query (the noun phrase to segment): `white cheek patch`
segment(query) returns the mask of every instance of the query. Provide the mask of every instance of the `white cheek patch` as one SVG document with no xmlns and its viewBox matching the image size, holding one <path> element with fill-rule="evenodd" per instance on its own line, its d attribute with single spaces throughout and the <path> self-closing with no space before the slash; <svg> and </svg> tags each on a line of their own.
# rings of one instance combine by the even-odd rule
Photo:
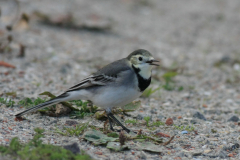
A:
<svg viewBox="0 0 240 160">
<path fill-rule="evenodd" d="M 148 64 L 137 64 L 139 65 L 135 65 L 135 67 L 140 69 L 139 75 L 145 79 L 149 79 L 151 77 L 151 73 L 153 66 L 152 66 Z"/>
</svg>

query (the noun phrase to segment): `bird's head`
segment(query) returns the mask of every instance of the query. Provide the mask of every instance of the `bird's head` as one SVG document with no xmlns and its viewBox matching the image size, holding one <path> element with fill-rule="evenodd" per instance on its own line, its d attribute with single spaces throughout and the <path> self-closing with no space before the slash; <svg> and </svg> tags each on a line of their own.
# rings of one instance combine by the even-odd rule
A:
<svg viewBox="0 0 240 160">
<path fill-rule="evenodd" d="M 151 71 L 154 65 L 156 66 L 160 66 L 159 65 L 155 63 L 160 61 L 154 59 L 151 54 L 151 53 L 146 50 L 142 49 L 138 49 L 130 54 L 127 58 L 132 66 L 137 70 L 138 70 L 139 74 L 145 79 L 147 79 L 151 77 Z"/>
</svg>

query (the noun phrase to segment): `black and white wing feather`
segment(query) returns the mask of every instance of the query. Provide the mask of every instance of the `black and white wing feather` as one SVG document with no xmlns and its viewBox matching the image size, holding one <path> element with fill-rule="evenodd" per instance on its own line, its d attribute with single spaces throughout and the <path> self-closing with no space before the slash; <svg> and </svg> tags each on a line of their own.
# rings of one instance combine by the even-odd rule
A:
<svg viewBox="0 0 240 160">
<path fill-rule="evenodd" d="M 111 76 L 103 75 L 105 74 L 101 74 L 99 75 L 95 75 L 97 76 L 92 75 L 78 83 L 78 84 L 68 89 L 66 92 L 76 91 L 77 90 L 90 87 L 99 85 L 100 86 L 106 85 L 108 82 L 112 82 L 116 80 L 116 78 Z"/>
<path fill-rule="evenodd" d="M 76 85 L 68 89 L 66 92 L 76 91 L 77 90 L 98 85 L 101 86 L 109 84 L 109 82 L 113 82 L 117 80 L 119 73 L 120 73 L 127 70 L 131 70 L 131 68 L 126 59 L 123 59 L 116 61 L 104 67 L 98 71 L 94 74 L 88 77 L 80 82 Z"/>
</svg>

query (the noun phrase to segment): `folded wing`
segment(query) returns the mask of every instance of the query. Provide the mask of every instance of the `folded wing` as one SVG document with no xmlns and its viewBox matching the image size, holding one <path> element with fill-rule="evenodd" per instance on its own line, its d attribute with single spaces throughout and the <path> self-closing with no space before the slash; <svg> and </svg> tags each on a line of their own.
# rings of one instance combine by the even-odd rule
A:
<svg viewBox="0 0 240 160">
<path fill-rule="evenodd" d="M 76 91 L 77 90 L 90 87 L 100 85 L 98 86 L 105 85 L 110 82 L 112 82 L 116 80 L 116 76 L 110 76 L 102 74 L 100 75 L 92 75 L 85 79 L 81 81 L 81 82 L 74 86 L 68 89 L 66 92 Z"/>
</svg>

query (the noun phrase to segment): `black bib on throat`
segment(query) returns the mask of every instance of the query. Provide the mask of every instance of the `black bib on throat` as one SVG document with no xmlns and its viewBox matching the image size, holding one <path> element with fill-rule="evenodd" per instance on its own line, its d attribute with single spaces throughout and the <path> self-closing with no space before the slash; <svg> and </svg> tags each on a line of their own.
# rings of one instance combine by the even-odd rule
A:
<svg viewBox="0 0 240 160">
<path fill-rule="evenodd" d="M 135 67 L 132 65 L 133 68 L 137 76 L 138 82 L 138 86 L 141 92 L 142 92 L 150 85 L 151 81 L 151 75 L 149 79 L 144 79 L 139 73 L 141 70 L 140 69 Z"/>
</svg>

